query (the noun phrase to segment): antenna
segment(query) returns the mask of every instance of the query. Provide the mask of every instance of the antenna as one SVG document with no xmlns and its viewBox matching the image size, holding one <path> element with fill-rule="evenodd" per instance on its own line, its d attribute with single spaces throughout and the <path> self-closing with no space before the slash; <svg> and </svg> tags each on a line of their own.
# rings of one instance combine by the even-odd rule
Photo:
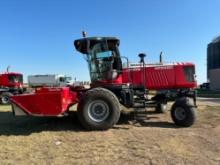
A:
<svg viewBox="0 0 220 165">
<path fill-rule="evenodd" d="M 86 38 L 87 36 L 86 30 L 85 32 L 83 29 L 82 34 L 83 38 Z"/>
<path fill-rule="evenodd" d="M 161 50 L 159 58 L 160 65 L 161 64 L 163 63 L 163 52 Z"/>
<path fill-rule="evenodd" d="M 6 72 L 9 72 L 10 66 L 7 66 Z"/>
</svg>

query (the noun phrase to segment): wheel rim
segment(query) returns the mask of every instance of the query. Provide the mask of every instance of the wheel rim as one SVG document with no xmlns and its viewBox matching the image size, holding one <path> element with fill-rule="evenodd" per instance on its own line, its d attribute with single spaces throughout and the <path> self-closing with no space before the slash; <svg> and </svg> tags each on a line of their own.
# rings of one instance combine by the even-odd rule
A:
<svg viewBox="0 0 220 165">
<path fill-rule="evenodd" d="M 96 122 L 101 122 L 107 119 L 109 115 L 110 111 L 109 112 L 109 107 L 107 103 L 101 100 L 96 100 L 92 102 L 91 102 L 88 107 L 88 115 L 90 119 Z"/>
<path fill-rule="evenodd" d="M 8 97 L 4 96 L 6 97 L 2 97 L 1 101 L 2 99 L 2 103 L 6 104 L 9 103 L 9 97 Z"/>
<path fill-rule="evenodd" d="M 177 107 L 174 114 L 176 118 L 176 119 L 180 120 L 184 120 L 186 117 L 186 113 L 184 109 L 185 108 L 179 107 Z"/>
</svg>

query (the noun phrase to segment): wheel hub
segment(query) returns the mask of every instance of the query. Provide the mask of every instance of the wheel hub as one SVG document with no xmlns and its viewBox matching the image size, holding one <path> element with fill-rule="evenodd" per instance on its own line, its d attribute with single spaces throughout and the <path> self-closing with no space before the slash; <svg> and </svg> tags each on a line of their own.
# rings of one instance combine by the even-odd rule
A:
<svg viewBox="0 0 220 165">
<path fill-rule="evenodd" d="M 90 119 L 96 122 L 101 122 L 105 120 L 106 120 L 109 115 L 110 111 L 109 113 L 109 107 L 107 103 L 101 100 L 96 100 L 92 102 L 91 102 L 88 107 L 88 115 Z"/>
<path fill-rule="evenodd" d="M 174 114 L 175 114 L 175 117 L 179 120 L 184 120 L 186 117 L 186 113 L 184 109 L 185 108 L 179 107 L 177 107 Z"/>
<path fill-rule="evenodd" d="M 8 103 L 9 101 L 9 97 L 2 97 L 1 99 L 3 103 Z"/>
</svg>

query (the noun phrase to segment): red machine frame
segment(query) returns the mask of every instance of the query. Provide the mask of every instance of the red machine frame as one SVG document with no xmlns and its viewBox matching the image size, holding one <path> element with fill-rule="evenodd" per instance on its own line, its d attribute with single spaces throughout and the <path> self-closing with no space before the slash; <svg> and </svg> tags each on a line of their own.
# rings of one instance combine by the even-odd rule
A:
<svg viewBox="0 0 220 165">
<path fill-rule="evenodd" d="M 46 87 L 36 89 L 34 93 L 15 96 L 11 96 L 12 107 L 13 111 L 16 116 L 26 115 L 41 116 L 63 116 L 68 114 L 70 107 L 75 104 L 79 104 L 78 106 L 77 113 L 82 125 L 87 129 L 101 130 L 111 128 L 118 121 L 120 114 L 120 104 L 128 108 L 134 108 L 136 114 L 140 114 L 147 107 L 154 107 L 163 112 L 163 107 L 171 97 L 170 91 L 174 91 L 175 95 L 175 102 L 172 107 L 171 116 L 176 124 L 182 126 L 191 126 L 194 122 L 195 118 L 194 109 L 196 106 L 196 94 L 194 90 L 196 86 L 196 82 L 194 78 L 195 66 L 191 63 L 162 64 L 148 65 L 144 63 L 143 54 L 140 55 L 142 61 L 135 67 L 131 67 L 127 66 L 122 69 L 121 58 L 118 50 L 119 40 L 115 38 L 107 37 L 91 37 L 77 40 L 74 43 L 77 50 L 82 53 L 87 55 L 88 60 L 90 67 L 90 72 L 92 81 L 91 88 L 87 89 L 81 86 L 76 86 L 52 88 Z M 89 54 L 91 50 L 95 53 L 103 48 L 109 50 L 100 52 L 106 55 L 110 52 L 114 52 L 112 56 L 105 58 L 100 58 L 96 57 L 96 54 Z M 105 67 L 108 65 L 102 65 L 107 62 L 109 66 L 114 65 L 114 60 L 117 61 L 116 68 L 100 72 L 99 67 Z M 166 91 L 157 93 L 152 99 L 148 99 L 147 95 L 149 90 Z M 97 78 L 97 73 L 94 73 L 91 65 L 96 65 L 100 75 Z M 193 98 L 194 102 L 194 105 L 189 104 L 188 98 Z M 188 67 L 190 70 L 189 75 L 184 68 Z M 90 56 L 95 55 L 95 58 Z M 100 76 L 104 77 L 101 80 Z M 110 78 L 111 76 L 115 78 Z"/>
</svg>

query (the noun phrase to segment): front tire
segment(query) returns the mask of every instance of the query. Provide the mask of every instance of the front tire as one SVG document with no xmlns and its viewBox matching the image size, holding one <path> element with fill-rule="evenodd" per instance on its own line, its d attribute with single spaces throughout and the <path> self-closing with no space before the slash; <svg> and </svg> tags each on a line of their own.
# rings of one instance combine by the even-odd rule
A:
<svg viewBox="0 0 220 165">
<path fill-rule="evenodd" d="M 88 130 L 106 130 L 112 127 L 118 122 L 120 115 L 120 105 L 118 99 L 115 95 L 115 94 L 108 90 L 103 88 L 95 88 L 88 91 L 84 94 L 79 102 L 78 106 L 77 115 L 80 122 L 83 127 Z"/>
<path fill-rule="evenodd" d="M 1 103 L 4 105 L 10 104 L 10 97 L 14 95 L 13 94 L 9 92 L 5 92 L 3 93 L 2 93 L 0 97 L 1 99 Z"/>
<path fill-rule="evenodd" d="M 194 123 L 196 119 L 196 115 L 194 106 L 191 104 L 187 98 L 181 98 L 176 101 L 172 107 L 171 112 L 171 116 L 175 124 L 179 126 L 185 127 L 189 127 L 194 124 Z"/>
</svg>

